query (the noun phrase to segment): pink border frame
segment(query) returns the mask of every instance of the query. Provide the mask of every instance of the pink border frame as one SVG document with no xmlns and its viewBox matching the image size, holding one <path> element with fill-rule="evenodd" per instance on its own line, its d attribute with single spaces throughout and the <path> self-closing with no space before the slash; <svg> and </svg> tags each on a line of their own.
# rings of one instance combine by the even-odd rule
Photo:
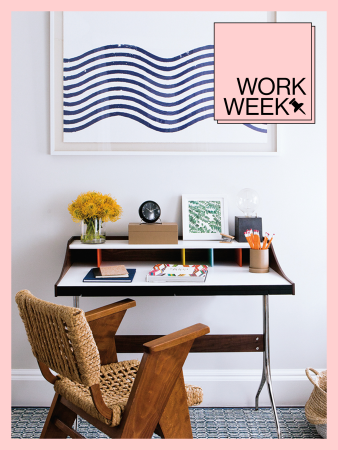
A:
<svg viewBox="0 0 338 450">
<path fill-rule="evenodd" d="M 156 0 L 129 0 L 127 4 L 120 1 L 115 10 L 126 10 L 126 4 L 130 10 L 248 10 L 319 11 L 327 11 L 328 63 L 328 186 L 328 236 L 333 236 L 338 218 L 336 196 L 338 189 L 337 175 L 338 157 L 335 132 L 336 126 L 336 107 L 338 103 L 336 86 L 338 29 L 337 25 L 338 15 L 338 4 L 331 0 L 313 0 L 255 1 L 243 0 L 239 3 L 222 0 L 199 1 L 173 0 L 169 3 L 161 3 Z M 202 440 L 186 442 L 154 441 L 138 441 L 136 445 L 141 449 L 156 447 L 171 448 L 172 445 L 186 449 L 193 448 L 203 448 L 222 449 L 229 444 L 233 448 L 256 447 L 262 449 L 273 446 L 278 446 L 309 449 L 320 446 L 326 448 L 336 441 L 334 424 L 337 418 L 337 383 L 330 382 L 328 407 L 329 427 L 329 439 L 321 441 L 315 440 L 311 441 L 287 440 L 289 441 L 265 440 L 254 441 L 234 440 L 228 443 L 220 440 Z M 336 341 L 337 294 L 335 284 L 337 261 L 336 254 L 338 250 L 337 240 L 331 239 L 328 248 L 328 326 L 329 378 L 338 372 Z M 10 201 L 10 147 L 11 143 L 10 128 L 10 70 L 4 70 L 2 74 L 3 97 L 2 120 L 3 137 L 2 142 L 1 186 L 4 193 L 3 215 L 8 217 L 11 206 Z M 2 393 L 1 442 L 6 449 L 19 448 L 42 448 L 47 443 L 34 440 L 10 440 L 10 347 L 3 345 L 2 356 Z M 10 334 L 9 315 L 14 300 L 11 293 L 10 280 L 10 239 L 2 243 L 5 252 L 2 261 L 1 271 L 3 278 L 2 292 L 3 306 L 3 323 L 1 329 L 1 342 L 6 343 Z M 91 10 L 94 3 L 83 1 L 25 1 L 19 0 L 12 9 L 18 11 L 68 10 Z M 1 22 L 1 53 L 7 69 L 11 58 L 10 36 L 11 28 L 10 5 L 7 1 L 2 7 Z M 92 446 L 92 442 L 68 441 L 63 444 L 75 448 L 83 448 Z M 100 6 L 102 10 L 111 10 L 112 1 L 102 0 Z M 107 440 L 100 440 L 100 448 L 110 448 L 114 444 Z M 48 448 L 59 448 L 61 443 L 48 441 Z M 135 441 L 122 444 L 130 449 L 135 447 Z"/>
</svg>

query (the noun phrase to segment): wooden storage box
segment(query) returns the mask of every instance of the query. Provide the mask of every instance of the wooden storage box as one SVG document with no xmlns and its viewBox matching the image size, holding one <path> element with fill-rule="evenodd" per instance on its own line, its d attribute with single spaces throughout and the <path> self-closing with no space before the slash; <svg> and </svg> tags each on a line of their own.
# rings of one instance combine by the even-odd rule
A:
<svg viewBox="0 0 338 450">
<path fill-rule="evenodd" d="M 178 244 L 178 227 L 176 223 L 167 223 L 157 224 L 159 223 L 150 224 L 130 223 L 128 227 L 129 244 Z"/>
</svg>

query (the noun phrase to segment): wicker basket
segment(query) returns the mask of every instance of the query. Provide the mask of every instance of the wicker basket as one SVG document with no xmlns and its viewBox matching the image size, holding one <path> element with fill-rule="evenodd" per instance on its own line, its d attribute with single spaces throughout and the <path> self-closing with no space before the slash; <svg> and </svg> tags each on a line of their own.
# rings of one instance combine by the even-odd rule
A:
<svg viewBox="0 0 338 450">
<path fill-rule="evenodd" d="M 322 437 L 326 438 L 327 410 L 327 370 L 320 372 L 320 373 L 312 368 L 307 368 L 305 372 L 310 382 L 315 386 L 305 406 L 305 414 L 308 421 L 312 424 L 316 425 L 317 431 Z M 316 376 L 314 379 L 310 374 L 311 370 Z"/>
</svg>

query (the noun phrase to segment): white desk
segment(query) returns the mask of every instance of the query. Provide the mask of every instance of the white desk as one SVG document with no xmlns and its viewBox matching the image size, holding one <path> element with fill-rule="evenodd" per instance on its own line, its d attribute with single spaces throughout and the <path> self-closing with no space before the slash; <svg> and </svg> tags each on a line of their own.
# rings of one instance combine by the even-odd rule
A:
<svg viewBox="0 0 338 450">
<path fill-rule="evenodd" d="M 270 364 L 269 325 L 269 295 L 295 295 L 295 284 L 287 278 L 279 264 L 272 246 L 269 251 L 270 272 L 261 274 L 249 273 L 248 266 L 249 244 L 235 242 L 228 244 L 217 241 L 180 241 L 175 245 L 129 245 L 126 237 L 109 237 L 105 243 L 96 245 L 82 244 L 79 237 L 73 237 L 68 241 L 64 263 L 60 276 L 55 285 L 55 296 L 73 296 L 74 306 L 79 306 L 80 297 L 106 297 L 169 296 L 261 295 L 263 299 L 263 334 L 241 335 L 207 335 L 196 340 L 191 350 L 193 352 L 263 352 L 263 368 L 262 379 L 255 400 L 255 405 L 257 410 L 260 393 L 266 381 L 276 424 L 278 437 L 281 437 L 277 414 L 272 390 Z M 184 282 L 150 283 L 146 281 L 146 276 L 156 263 L 181 263 L 184 257 L 186 264 L 211 262 L 206 281 L 202 283 Z M 124 265 L 129 268 L 136 268 L 136 274 L 132 283 L 90 283 L 82 281 L 90 269 L 97 266 L 97 258 Z M 143 343 L 159 337 L 146 335 L 115 336 L 118 351 L 124 353 L 133 353 L 142 352 Z"/>
</svg>

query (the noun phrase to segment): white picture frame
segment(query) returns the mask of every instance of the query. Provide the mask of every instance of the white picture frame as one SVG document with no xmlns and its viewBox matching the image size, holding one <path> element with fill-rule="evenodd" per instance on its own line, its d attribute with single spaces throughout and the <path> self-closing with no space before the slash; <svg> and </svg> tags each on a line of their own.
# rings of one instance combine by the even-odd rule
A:
<svg viewBox="0 0 338 450">
<path fill-rule="evenodd" d="M 273 156 L 277 156 L 277 125 L 267 124 L 267 143 L 217 143 L 203 142 L 195 143 L 175 143 L 169 142 L 165 143 L 149 142 L 63 142 L 63 11 L 50 12 L 50 152 L 53 156 L 110 155 L 209 155 Z M 230 14 L 241 14 L 238 18 L 234 16 L 234 21 L 242 20 L 243 13 L 249 15 L 245 20 L 251 21 L 250 12 L 238 13 L 233 12 Z M 264 13 L 269 21 L 268 13 Z M 227 126 L 223 124 L 218 127 Z"/>
<path fill-rule="evenodd" d="M 224 195 L 212 194 L 182 194 L 182 210 L 183 240 L 221 240 L 222 238 L 221 233 L 228 234 L 228 215 L 227 200 Z M 202 230 L 211 230 L 204 233 Z M 207 220 L 204 219 L 208 216 Z"/>
</svg>

